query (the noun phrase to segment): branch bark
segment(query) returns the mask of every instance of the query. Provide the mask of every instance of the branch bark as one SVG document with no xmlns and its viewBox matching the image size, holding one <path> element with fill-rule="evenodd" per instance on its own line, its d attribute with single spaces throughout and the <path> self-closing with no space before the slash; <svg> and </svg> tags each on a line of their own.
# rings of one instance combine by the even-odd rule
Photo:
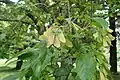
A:
<svg viewBox="0 0 120 80">
<path fill-rule="evenodd" d="M 117 50 L 116 43 L 116 38 L 115 25 L 115 17 L 109 17 L 110 27 L 113 31 L 112 34 L 115 38 L 115 40 L 114 40 L 111 42 L 112 46 L 110 46 L 110 61 L 111 69 L 110 67 L 111 72 L 115 73 L 116 75 L 117 71 Z"/>
</svg>

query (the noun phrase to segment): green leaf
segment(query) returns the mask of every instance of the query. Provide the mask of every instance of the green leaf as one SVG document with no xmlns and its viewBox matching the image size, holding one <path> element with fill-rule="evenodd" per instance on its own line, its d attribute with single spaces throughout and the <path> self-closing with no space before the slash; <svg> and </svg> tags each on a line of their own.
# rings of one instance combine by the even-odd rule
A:
<svg viewBox="0 0 120 80">
<path fill-rule="evenodd" d="M 32 53 L 25 53 L 21 55 L 20 54 L 19 59 L 20 59 L 24 60 L 29 58 L 34 54 Z"/>
<path fill-rule="evenodd" d="M 77 73 L 76 80 L 80 79 L 81 80 L 93 80 L 91 79 L 95 76 L 96 68 L 95 70 L 96 65 L 95 61 L 93 59 L 92 55 L 89 53 L 85 53 L 87 54 L 81 54 L 81 55 L 77 57 L 76 64 L 76 68 L 74 69 L 73 70 Z"/>
<path fill-rule="evenodd" d="M 31 60 L 31 64 L 32 70 L 34 74 L 35 77 L 40 77 L 42 73 L 41 73 L 44 69 L 45 71 L 46 66 L 49 65 L 51 60 L 52 54 L 47 48 L 47 44 L 45 43 L 43 42 L 45 41 L 41 42 L 40 43 L 40 48 L 36 51 L 36 55 L 33 56 Z"/>
<path fill-rule="evenodd" d="M 66 45 L 69 47 L 73 47 L 73 45 L 71 41 L 67 39 L 66 41 Z"/>
<path fill-rule="evenodd" d="M 34 73 L 35 77 L 39 77 L 41 74 L 41 65 L 37 63 L 38 64 L 32 65 L 35 67 L 32 68 Z M 38 61 L 37 60 L 37 62 L 38 62 Z"/>
<path fill-rule="evenodd" d="M 73 23 L 72 22 L 73 27 L 73 29 L 74 27 L 77 32 L 79 30 L 79 26 L 77 24 Z"/>
<path fill-rule="evenodd" d="M 2 41 L 4 38 L 5 40 L 6 34 L 2 33 L 4 34 L 0 34 L 0 40 Z"/>
<path fill-rule="evenodd" d="M 54 75 L 59 76 L 66 76 L 68 74 L 66 68 L 57 68 L 54 73 Z"/>
<path fill-rule="evenodd" d="M 10 75 L 4 78 L 3 80 L 14 80 L 18 79 L 19 75 L 18 73 L 16 74 Z"/>
<path fill-rule="evenodd" d="M 106 21 L 102 18 L 97 17 L 92 19 L 92 20 L 96 22 L 96 26 L 98 23 L 102 28 L 106 29 L 109 28 L 107 21 Z"/>
</svg>

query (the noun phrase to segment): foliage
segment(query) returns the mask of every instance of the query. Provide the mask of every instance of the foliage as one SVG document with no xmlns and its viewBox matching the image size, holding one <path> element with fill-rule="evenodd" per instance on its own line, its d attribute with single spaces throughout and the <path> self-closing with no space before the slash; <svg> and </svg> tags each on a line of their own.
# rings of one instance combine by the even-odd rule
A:
<svg viewBox="0 0 120 80">
<path fill-rule="evenodd" d="M 110 7 L 109 12 L 109 16 L 113 17 L 117 17 L 117 14 L 120 13 L 120 4 L 119 6 L 120 2 L 119 0 L 108 0 L 109 6 Z"/>
<path fill-rule="evenodd" d="M 108 23 L 103 19 L 99 17 L 94 17 L 94 14 L 97 9 L 102 9 L 101 5 L 103 4 L 90 0 L 87 1 L 85 0 L 78 1 L 80 0 L 24 0 L 22 4 L 22 1 L 21 1 L 15 4 L 9 6 L 3 7 L 3 5 L 1 5 L 2 10 L 6 10 L 8 11 L 4 14 L 5 13 L 0 13 L 3 17 L 2 16 L 0 20 L 4 20 L 1 22 L 0 35 L 0 44 L 1 48 L 0 49 L 3 53 L 0 56 L 5 57 L 5 53 L 7 56 L 8 60 L 19 56 L 20 59 L 24 61 L 23 65 L 22 66 L 20 77 L 19 79 L 22 80 L 25 75 L 26 80 L 32 79 L 30 80 L 112 80 L 112 78 L 108 68 L 109 67 L 104 55 L 105 51 L 104 50 L 105 47 L 111 45 L 111 40 L 115 39 L 114 38 L 111 34 L 112 30 L 108 28 Z M 4 21 L 8 21 L 8 23 L 6 22 L 2 22 Z M 9 17 L 7 17 L 8 15 L 9 13 Z M 3 12 L 5 11 L 0 11 Z"/>
</svg>

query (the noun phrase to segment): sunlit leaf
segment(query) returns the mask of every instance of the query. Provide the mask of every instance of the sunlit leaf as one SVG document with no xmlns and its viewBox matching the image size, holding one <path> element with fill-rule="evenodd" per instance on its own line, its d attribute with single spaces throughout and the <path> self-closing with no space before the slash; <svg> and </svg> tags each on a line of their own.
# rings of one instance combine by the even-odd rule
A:
<svg viewBox="0 0 120 80">
<path fill-rule="evenodd" d="M 67 39 L 65 44 L 69 47 L 73 47 L 73 45 L 71 41 Z"/>
<path fill-rule="evenodd" d="M 76 32 L 77 31 L 79 30 L 79 26 L 77 24 L 73 23 L 72 22 L 74 29 L 75 27 Z"/>
<path fill-rule="evenodd" d="M 99 36 L 98 33 L 99 32 L 97 32 L 93 34 L 94 38 L 97 38 Z"/>
<path fill-rule="evenodd" d="M 48 42 L 51 46 L 54 42 L 55 38 L 55 33 L 54 35 L 51 31 L 51 34 L 50 32 L 48 38 Z"/>
<path fill-rule="evenodd" d="M 65 36 L 64 35 L 61 29 L 60 32 L 58 35 L 59 40 L 64 43 L 66 42 Z"/>
<path fill-rule="evenodd" d="M 106 30 L 110 33 L 114 32 L 113 31 L 113 30 L 109 28 Z"/>
<path fill-rule="evenodd" d="M 59 47 L 60 47 L 60 42 L 58 36 L 56 36 L 54 42 L 54 46 Z"/>
</svg>

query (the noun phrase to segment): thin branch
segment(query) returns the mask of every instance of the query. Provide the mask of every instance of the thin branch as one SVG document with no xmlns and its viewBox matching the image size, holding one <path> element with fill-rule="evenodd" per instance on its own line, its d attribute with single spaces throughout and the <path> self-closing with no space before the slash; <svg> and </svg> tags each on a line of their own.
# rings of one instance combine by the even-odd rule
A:
<svg viewBox="0 0 120 80">
<path fill-rule="evenodd" d="M 20 22 L 25 24 L 29 24 L 29 25 L 33 23 L 31 23 L 19 20 L 9 19 L 0 19 L 0 21 L 4 21 L 13 22 Z"/>
</svg>

